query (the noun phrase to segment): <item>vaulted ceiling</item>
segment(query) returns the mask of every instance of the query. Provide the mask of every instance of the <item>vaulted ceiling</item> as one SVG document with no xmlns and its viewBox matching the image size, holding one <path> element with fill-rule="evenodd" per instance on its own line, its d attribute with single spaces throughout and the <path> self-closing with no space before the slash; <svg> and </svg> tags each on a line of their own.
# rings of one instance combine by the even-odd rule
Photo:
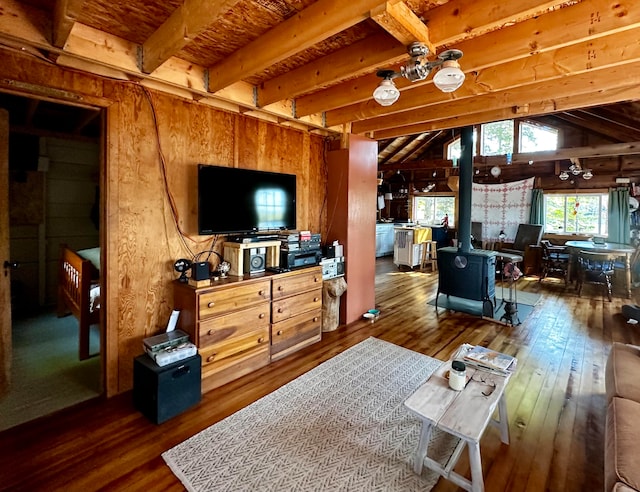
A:
<svg viewBox="0 0 640 492">
<path fill-rule="evenodd" d="M 0 0 L 0 46 L 26 52 L 63 66 L 142 84 L 227 110 L 326 135 L 349 133 L 363 134 L 380 141 L 382 150 L 395 141 L 393 160 L 413 154 L 416 159 L 429 143 L 457 127 L 517 117 L 535 117 L 548 114 L 599 132 L 616 132 L 617 140 L 638 141 L 640 66 L 640 6 L 636 0 L 509 1 L 481 0 L 182 0 Z M 462 49 L 461 67 L 467 78 L 456 92 L 443 93 L 434 86 L 431 76 L 417 83 L 398 77 L 395 81 L 402 94 L 394 105 L 383 108 L 372 99 L 372 91 L 381 82 L 375 71 L 387 68 L 397 70 L 409 60 L 407 45 L 416 40 L 430 47 L 429 59 L 434 60 L 444 49 Z"/>
</svg>

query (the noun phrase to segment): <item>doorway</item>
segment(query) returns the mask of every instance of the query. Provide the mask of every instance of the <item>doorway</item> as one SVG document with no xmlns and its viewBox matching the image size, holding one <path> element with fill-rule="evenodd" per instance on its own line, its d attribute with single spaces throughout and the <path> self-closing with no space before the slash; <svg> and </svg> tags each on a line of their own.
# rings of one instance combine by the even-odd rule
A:
<svg viewBox="0 0 640 492">
<path fill-rule="evenodd" d="M 59 102 L 0 93 L 0 106 L 9 112 L 8 171 L 9 207 L 0 211 L 9 215 L 9 258 L 14 267 L 10 270 L 11 322 L 11 338 L 10 385 L 8 393 L 0 399 L 0 430 L 5 429 L 98 396 L 103 393 L 102 355 L 100 324 L 92 326 L 90 332 L 90 359 L 80 360 L 78 353 L 78 320 L 72 315 L 58 317 L 57 312 L 57 299 L 60 244 L 66 244 L 75 251 L 100 248 L 100 209 L 99 190 L 103 150 L 101 141 L 103 118 L 100 109 L 68 105 Z"/>
</svg>

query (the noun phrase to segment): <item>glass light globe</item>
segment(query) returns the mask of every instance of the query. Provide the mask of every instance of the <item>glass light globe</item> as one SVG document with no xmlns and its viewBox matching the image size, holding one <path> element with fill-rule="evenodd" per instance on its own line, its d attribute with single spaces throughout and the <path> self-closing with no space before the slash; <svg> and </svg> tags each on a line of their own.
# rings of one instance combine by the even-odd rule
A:
<svg viewBox="0 0 640 492">
<path fill-rule="evenodd" d="M 463 83 L 465 79 L 465 75 L 461 70 L 457 61 L 453 60 L 446 60 L 438 72 L 434 75 L 433 80 L 434 84 L 443 92 L 452 92 L 459 88 Z"/>
<path fill-rule="evenodd" d="M 559 179 L 563 180 L 563 181 L 568 179 L 569 176 L 567 172 L 566 171 L 562 171 L 559 175 Z"/>
<path fill-rule="evenodd" d="M 400 92 L 397 88 L 394 83 L 391 79 L 383 79 L 380 84 L 376 88 L 373 93 L 373 97 L 380 105 L 385 106 L 389 106 L 396 102 L 400 96 Z"/>
<path fill-rule="evenodd" d="M 586 180 L 592 179 L 593 175 L 591 171 L 591 170 L 588 169 L 583 172 L 583 178 Z"/>
</svg>

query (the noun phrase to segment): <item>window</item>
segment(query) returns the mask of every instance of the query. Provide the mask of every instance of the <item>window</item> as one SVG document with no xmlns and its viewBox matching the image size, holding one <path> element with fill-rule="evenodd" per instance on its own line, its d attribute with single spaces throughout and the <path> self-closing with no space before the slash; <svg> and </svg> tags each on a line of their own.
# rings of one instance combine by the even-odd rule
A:
<svg viewBox="0 0 640 492">
<path fill-rule="evenodd" d="M 462 138 L 458 137 L 446 145 L 446 159 L 451 160 L 460 159 L 461 155 L 461 139 Z M 476 151 L 477 133 L 474 128 L 473 135 L 473 142 L 474 144 L 472 153 L 475 157 Z"/>
<path fill-rule="evenodd" d="M 549 194 L 544 196 L 545 232 L 554 233 L 577 233 L 604 236 L 608 234 L 607 224 L 608 214 L 608 194 Z"/>
<path fill-rule="evenodd" d="M 429 196 L 418 196 L 414 197 L 413 210 L 413 221 L 423 224 L 441 224 L 445 215 L 448 215 L 448 220 L 449 226 L 454 226 L 455 208 L 455 196 L 445 196 L 431 195 Z"/>
<path fill-rule="evenodd" d="M 505 120 L 496 122 L 481 124 L 481 141 L 480 152 L 482 156 L 505 155 L 513 152 L 514 146 L 514 120 Z M 519 126 L 519 147 L 518 152 L 533 152 L 551 150 L 556 150 L 558 146 L 559 130 L 553 127 L 540 124 L 530 121 L 520 121 Z M 451 160 L 460 158 L 461 150 L 460 138 L 456 138 L 446 146 L 446 158 Z M 474 131 L 474 155 L 476 155 L 477 132 Z"/>
<path fill-rule="evenodd" d="M 509 154 L 513 152 L 514 130 L 513 120 L 505 120 L 498 122 L 483 124 L 481 133 L 482 137 L 481 142 L 481 155 L 485 156 Z"/>
<path fill-rule="evenodd" d="M 531 122 L 520 122 L 520 138 L 519 140 L 520 152 L 532 152 L 550 150 L 556 150 L 558 145 L 558 137 L 559 133 L 557 128 L 541 125 Z"/>
</svg>

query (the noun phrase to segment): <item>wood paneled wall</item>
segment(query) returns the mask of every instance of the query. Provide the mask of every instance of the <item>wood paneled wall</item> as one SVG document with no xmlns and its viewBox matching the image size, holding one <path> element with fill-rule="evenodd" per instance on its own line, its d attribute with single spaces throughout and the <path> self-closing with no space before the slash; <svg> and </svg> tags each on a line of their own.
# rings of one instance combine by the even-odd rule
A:
<svg viewBox="0 0 640 492">
<path fill-rule="evenodd" d="M 324 140 L 320 137 L 237 114 L 223 112 L 202 104 L 150 91 L 135 83 L 103 79 L 60 68 L 54 65 L 8 51 L 0 51 L 0 90 L 7 89 L 6 80 L 18 80 L 21 94 L 104 107 L 106 111 L 105 154 L 101 186 L 101 199 L 104 205 L 101 229 L 101 243 L 105 249 L 103 284 L 105 314 L 106 391 L 108 396 L 131 389 L 133 358 L 141 353 L 142 338 L 164 330 L 172 307 L 172 282 L 176 277 L 172 264 L 177 259 L 211 247 L 214 238 L 197 236 L 197 163 L 203 163 L 287 172 L 298 175 L 298 228 L 324 232 L 325 220 L 326 169 L 323 159 Z M 221 183 L 221 186 L 234 186 L 241 190 L 242 183 Z M 183 241 L 176 225 L 185 233 Z M 234 213 L 231 209 L 219 213 Z"/>
</svg>

